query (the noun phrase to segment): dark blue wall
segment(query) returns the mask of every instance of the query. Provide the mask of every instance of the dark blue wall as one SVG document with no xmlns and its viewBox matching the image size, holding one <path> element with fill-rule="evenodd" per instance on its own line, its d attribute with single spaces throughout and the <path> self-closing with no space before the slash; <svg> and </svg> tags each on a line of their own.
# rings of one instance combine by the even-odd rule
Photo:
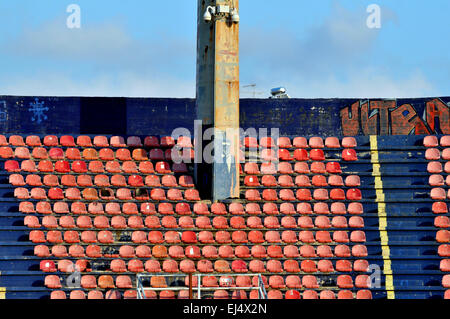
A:
<svg viewBox="0 0 450 319">
<path fill-rule="evenodd" d="M 0 96 L 0 131 L 4 134 L 12 133 L 35 134 L 67 134 L 168 135 L 177 127 L 185 127 L 193 131 L 195 116 L 195 99 L 134 98 L 61 97 Z M 245 129 L 252 127 L 259 128 L 280 128 L 280 135 L 301 136 L 319 135 L 324 136 L 344 136 L 343 124 L 347 128 L 353 128 L 356 133 L 351 135 L 369 135 L 363 124 L 370 122 L 375 134 L 391 134 L 391 126 L 399 127 L 407 126 L 408 134 L 421 134 L 428 133 L 447 134 L 450 97 L 439 98 L 401 99 L 394 101 L 395 109 L 406 104 L 411 106 L 410 111 L 403 112 L 406 119 L 395 119 L 390 112 L 387 116 L 381 116 L 378 110 L 369 108 L 365 121 L 362 114 L 356 114 L 355 121 L 351 121 L 340 113 L 344 110 L 351 110 L 351 106 L 358 102 L 361 106 L 368 100 L 350 99 L 294 99 L 284 100 L 262 99 L 241 99 L 240 116 L 241 126 Z M 418 132 L 414 129 L 408 129 L 412 120 L 419 123 L 422 131 Z M 431 102 L 439 104 L 439 110 L 430 114 Z M 436 117 L 427 120 L 427 114 Z M 383 100 L 372 100 L 383 103 Z M 408 119 L 413 115 L 413 120 Z"/>
</svg>

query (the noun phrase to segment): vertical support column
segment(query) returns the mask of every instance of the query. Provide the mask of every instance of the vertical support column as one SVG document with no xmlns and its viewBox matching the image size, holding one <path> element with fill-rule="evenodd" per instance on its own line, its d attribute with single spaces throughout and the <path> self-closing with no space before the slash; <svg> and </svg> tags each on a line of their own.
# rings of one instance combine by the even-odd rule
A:
<svg viewBox="0 0 450 319">
<path fill-rule="evenodd" d="M 212 17 L 212 21 L 207 23 L 203 20 L 203 16 L 208 6 L 227 6 L 238 10 L 238 0 L 199 0 L 198 23 L 197 83 L 197 118 L 202 120 L 202 134 L 209 128 L 214 127 L 213 143 L 214 147 L 214 161 L 210 163 L 198 163 L 200 147 L 196 150 L 198 156 L 196 163 L 196 181 L 202 195 L 217 201 L 229 198 L 239 198 L 240 191 L 239 186 L 239 24 L 231 22 L 230 15 Z M 200 148 L 204 150 L 204 145 Z"/>
<path fill-rule="evenodd" d="M 213 165 L 206 162 L 204 154 L 207 141 L 203 141 L 206 130 L 210 129 L 214 127 L 214 74 L 215 48 L 215 26 L 213 22 L 208 23 L 204 21 L 203 16 L 208 6 L 214 6 L 214 0 L 198 0 L 197 17 L 197 55 L 196 78 L 196 112 L 197 120 L 195 124 L 195 141 L 196 145 L 195 150 L 195 181 L 200 194 L 201 198 L 212 198 L 213 184 Z"/>
</svg>

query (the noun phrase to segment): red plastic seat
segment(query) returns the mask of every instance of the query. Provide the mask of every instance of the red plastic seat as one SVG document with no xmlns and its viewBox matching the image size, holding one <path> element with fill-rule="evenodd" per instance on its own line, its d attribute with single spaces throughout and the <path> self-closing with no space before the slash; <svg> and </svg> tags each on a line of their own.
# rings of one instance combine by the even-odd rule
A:
<svg viewBox="0 0 450 319">
<path fill-rule="evenodd" d="M 340 290 L 338 293 L 338 299 L 354 299 L 353 297 L 353 293 L 349 290 Z"/>
<path fill-rule="evenodd" d="M 54 245 L 51 250 L 51 254 L 55 257 L 60 258 L 64 258 L 68 256 L 66 247 L 62 245 Z"/>
<path fill-rule="evenodd" d="M 355 260 L 353 267 L 355 272 L 368 272 L 369 270 L 369 262 L 366 260 Z M 353 252 L 353 247 L 352 250 Z"/>
<path fill-rule="evenodd" d="M 315 289 L 319 288 L 318 282 L 316 277 L 312 275 L 306 275 L 302 277 L 302 285 L 304 288 L 311 289 Z M 302 298 L 306 299 L 306 296 L 305 298 L 306 290 L 304 293 L 304 297 Z"/>
<path fill-rule="evenodd" d="M 20 172 L 21 170 L 21 169 L 18 162 L 14 160 L 6 160 L 4 164 L 4 169 L 9 172 Z"/>
<path fill-rule="evenodd" d="M 423 145 L 428 148 L 431 147 L 436 147 L 440 144 L 439 143 L 437 136 L 426 136 L 423 141 Z"/>
<path fill-rule="evenodd" d="M 122 168 L 123 172 L 127 173 L 128 174 L 137 174 L 138 172 L 138 167 L 136 163 L 137 162 L 131 161 L 124 161 L 122 164 Z"/>
<path fill-rule="evenodd" d="M 44 138 L 43 143 L 44 145 L 50 147 L 59 145 L 58 144 L 58 137 L 54 135 L 46 135 Z"/>
<path fill-rule="evenodd" d="M 17 147 L 14 152 L 14 157 L 21 159 L 30 159 L 30 153 L 28 149 L 29 148 L 23 147 Z"/>
<path fill-rule="evenodd" d="M 339 163 L 337 162 L 328 162 L 326 165 L 326 171 L 331 174 L 338 174 L 342 173 L 341 167 Z"/>
<path fill-rule="evenodd" d="M 231 243 L 231 236 L 229 232 L 223 231 L 217 231 L 215 235 L 215 241 L 218 243 L 222 244 L 226 244 Z"/>
<path fill-rule="evenodd" d="M 336 299 L 336 296 L 334 292 L 330 290 L 324 290 L 320 292 L 319 298 L 325 300 L 332 300 Z"/>
<path fill-rule="evenodd" d="M 447 274 L 443 276 L 442 281 L 442 286 L 445 288 L 450 288 L 450 274 Z"/>
<path fill-rule="evenodd" d="M 13 158 L 15 156 L 14 152 L 12 148 L 8 146 L 3 146 L 1 147 L 0 148 L 0 157 L 3 158 Z"/>
<path fill-rule="evenodd" d="M 246 148 L 250 148 L 255 149 L 253 148 L 258 148 L 258 141 L 256 137 L 245 137 L 244 140 L 244 145 Z"/>
<path fill-rule="evenodd" d="M 323 148 L 324 146 L 323 139 L 320 137 L 311 137 L 309 140 L 309 146 L 312 148 Z"/>
<path fill-rule="evenodd" d="M 221 273 L 227 273 L 231 271 L 231 269 L 229 264 L 230 263 L 225 260 L 218 260 L 214 262 L 214 270 Z"/>
<path fill-rule="evenodd" d="M 440 140 L 440 145 L 443 147 L 450 147 L 450 135 L 445 135 L 447 136 L 442 136 Z M 437 145 L 435 146 L 430 146 L 432 147 L 436 147 Z"/>
<path fill-rule="evenodd" d="M 19 174 L 11 174 L 9 177 L 9 183 L 13 185 L 14 186 L 25 186 L 26 184 L 23 176 Z M 32 175 L 27 175 L 27 177 L 30 176 Z"/>
<path fill-rule="evenodd" d="M 292 145 L 291 141 L 289 137 L 279 137 L 277 141 L 277 146 L 280 148 L 291 148 L 292 146 Z"/>
<path fill-rule="evenodd" d="M 60 277 L 56 275 L 47 275 L 44 280 L 44 284 L 47 288 L 54 289 L 58 289 L 62 288 Z"/>
<path fill-rule="evenodd" d="M 111 226 L 112 228 L 123 229 L 127 227 L 127 222 L 125 218 L 126 217 L 120 216 L 113 216 L 111 219 Z"/>
<path fill-rule="evenodd" d="M 432 161 L 436 161 L 440 160 L 441 156 L 439 149 L 435 148 L 428 148 L 425 153 L 425 158 L 428 160 Z"/>
<path fill-rule="evenodd" d="M 438 228 L 449 228 L 450 226 L 450 219 L 446 216 L 437 216 L 434 220 L 434 226 Z"/>
<path fill-rule="evenodd" d="M 445 148 L 442 152 L 442 159 L 447 161 L 450 160 L 450 148 Z"/>
<path fill-rule="evenodd" d="M 75 228 L 75 222 L 72 216 L 61 216 L 59 220 L 59 223 L 62 228 Z M 67 210 L 68 212 L 68 209 Z"/>
<path fill-rule="evenodd" d="M 440 267 L 439 269 L 443 272 L 450 272 L 450 259 L 444 259 L 440 261 Z"/>
<path fill-rule="evenodd" d="M 167 196 L 168 200 L 177 201 L 183 200 L 183 196 L 181 190 L 172 188 L 167 191 Z"/>
<path fill-rule="evenodd" d="M 294 171 L 299 174 L 309 174 L 310 172 L 310 170 L 308 164 L 305 162 L 296 162 L 294 166 Z"/>
<path fill-rule="evenodd" d="M 370 290 L 364 289 L 362 290 L 358 290 L 356 294 L 356 299 L 372 299 L 372 294 Z"/>
<path fill-rule="evenodd" d="M 31 156 L 35 159 L 46 159 L 48 158 L 48 154 L 46 149 L 42 147 L 37 147 L 33 149 Z M 63 158 L 63 154 L 64 156 L 63 152 L 61 158 Z M 56 158 L 51 158 L 54 159 Z M 59 157 L 58 159 L 60 159 Z M 62 150 L 61 151 L 62 153 Z"/>
<path fill-rule="evenodd" d="M 427 171 L 432 174 L 437 174 L 442 173 L 443 169 L 443 167 L 441 163 L 440 162 L 432 161 L 427 164 Z"/>
<path fill-rule="evenodd" d="M 450 231 L 446 230 L 438 230 L 436 234 L 436 241 L 440 243 L 449 243 L 450 241 Z"/>
<path fill-rule="evenodd" d="M 324 161 L 325 159 L 325 155 L 323 150 L 321 149 L 312 149 L 311 151 L 310 149 L 309 155 L 310 159 L 314 161 Z"/>
<path fill-rule="evenodd" d="M 263 233 L 260 231 L 250 231 L 248 234 L 248 240 L 252 243 L 259 244 L 257 243 L 262 243 L 265 241 L 264 238 Z"/>
<path fill-rule="evenodd" d="M 337 278 L 337 286 L 342 289 L 349 289 L 354 287 L 352 278 L 348 275 L 339 275 Z"/>
<path fill-rule="evenodd" d="M 348 149 L 344 149 L 342 153 L 342 159 L 345 161 L 357 161 L 358 158 L 357 157 L 356 151 L 354 149 L 350 149 L 346 148 Z"/>
<path fill-rule="evenodd" d="M 30 213 L 34 213 L 35 212 L 34 205 L 32 202 L 28 202 L 22 201 L 19 204 L 19 212 L 26 213 L 26 214 Z"/>
<path fill-rule="evenodd" d="M 201 200 L 198 190 L 194 189 L 188 189 L 184 191 L 184 196 L 187 201 L 197 201 Z"/>
<path fill-rule="evenodd" d="M 24 225 L 30 228 L 40 228 L 41 226 L 39 222 L 39 221 L 38 217 L 29 215 L 26 215 L 24 219 Z"/>
<path fill-rule="evenodd" d="M 325 140 L 325 147 L 330 148 L 340 148 L 340 143 L 338 138 L 336 137 L 327 137 Z"/>
<path fill-rule="evenodd" d="M 261 211 L 260 207 L 258 203 L 247 203 L 245 208 L 245 212 L 250 215 L 258 215 L 262 212 Z M 243 214 L 244 213 L 242 209 L 239 209 L 239 214 Z M 242 207 L 241 205 L 240 207 Z"/>
<path fill-rule="evenodd" d="M 437 200 L 442 201 L 446 199 L 446 193 L 444 189 L 442 188 L 432 188 L 430 194 L 430 196 L 433 200 Z"/>
<path fill-rule="evenodd" d="M 301 201 L 308 201 L 312 200 L 311 191 L 308 189 L 298 189 L 296 193 L 296 198 Z"/>
<path fill-rule="evenodd" d="M 11 135 L 9 138 L 9 144 L 15 146 L 25 146 L 25 144 L 22 136 L 18 135 Z"/>
<path fill-rule="evenodd" d="M 355 200 L 357 201 L 362 199 L 362 194 L 360 189 L 352 188 L 350 189 L 348 189 L 346 193 L 347 200 L 355 201 Z"/>
</svg>

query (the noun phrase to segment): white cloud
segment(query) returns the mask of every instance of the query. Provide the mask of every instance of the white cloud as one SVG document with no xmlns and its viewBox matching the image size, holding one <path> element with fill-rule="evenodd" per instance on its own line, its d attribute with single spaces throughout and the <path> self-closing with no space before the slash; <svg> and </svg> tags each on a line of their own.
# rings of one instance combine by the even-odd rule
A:
<svg viewBox="0 0 450 319">
<path fill-rule="evenodd" d="M 397 74 L 395 65 L 379 66 L 381 61 L 386 64 L 386 61 L 375 56 L 375 47 L 381 31 L 377 29 L 369 29 L 366 24 L 367 13 L 364 6 L 359 10 L 351 11 L 335 2 L 328 18 L 309 29 L 305 38 L 298 38 L 294 31 L 277 32 L 252 30 L 242 35 L 241 48 L 241 78 L 244 83 L 257 83 L 256 90 L 266 92 L 262 97 L 268 96 L 271 87 L 285 86 L 292 97 L 304 98 L 369 97 L 377 98 L 430 96 L 436 93 L 431 83 L 420 69 L 413 68 L 408 72 Z M 383 25 L 391 21 L 397 23 L 396 13 L 383 6 Z M 252 93 L 247 93 L 244 97 L 251 97 Z"/>
<path fill-rule="evenodd" d="M 153 97 L 178 98 L 193 97 L 195 94 L 195 83 L 177 78 L 168 76 L 163 78 L 156 76 L 152 77 L 131 73 L 121 73 L 114 76 L 110 75 L 101 75 L 81 81 L 75 80 L 66 74 L 60 73 L 45 72 L 33 75 L 25 78 L 17 76 L 9 77 L 7 83 L 3 84 L 1 94 L 13 95 L 58 96 L 97 96 L 120 97 Z"/>
<path fill-rule="evenodd" d="M 80 29 L 70 29 L 66 27 L 64 19 L 57 19 L 47 23 L 36 29 L 25 30 L 21 36 L 6 46 L 5 52 L 30 64 L 33 71 L 18 69 L 15 75 L 1 76 L 2 94 L 27 95 L 104 96 L 173 97 L 195 97 L 195 41 L 168 34 L 153 34 L 150 39 L 141 40 L 132 37 L 123 25 L 117 22 L 105 23 L 92 26 L 84 26 Z"/>
</svg>

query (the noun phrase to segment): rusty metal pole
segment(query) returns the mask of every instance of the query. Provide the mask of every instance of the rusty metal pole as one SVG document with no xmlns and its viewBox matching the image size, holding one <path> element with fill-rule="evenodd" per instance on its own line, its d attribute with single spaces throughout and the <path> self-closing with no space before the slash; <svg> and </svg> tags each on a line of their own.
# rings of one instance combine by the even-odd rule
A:
<svg viewBox="0 0 450 319">
<path fill-rule="evenodd" d="M 239 23 L 231 22 L 231 14 L 216 14 L 210 22 L 205 22 L 203 16 L 208 6 L 217 7 L 222 6 L 239 10 L 239 0 L 198 0 L 198 32 L 197 55 L 197 119 L 202 120 L 202 135 L 209 128 L 214 127 L 214 160 L 212 164 L 196 162 L 196 180 L 202 194 L 216 201 L 231 198 L 239 198 L 240 189 L 239 184 Z M 200 156 L 199 152 L 205 150 L 205 140 L 196 151 L 196 155 Z"/>
<path fill-rule="evenodd" d="M 189 273 L 189 299 L 192 300 L 193 298 L 193 283 L 192 278 L 193 280 L 192 273 Z"/>
</svg>

